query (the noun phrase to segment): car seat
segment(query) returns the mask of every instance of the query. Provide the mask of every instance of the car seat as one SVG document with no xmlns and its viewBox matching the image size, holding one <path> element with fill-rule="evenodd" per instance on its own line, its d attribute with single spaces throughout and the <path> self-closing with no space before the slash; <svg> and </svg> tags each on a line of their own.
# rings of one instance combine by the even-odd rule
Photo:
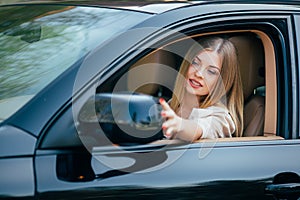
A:
<svg viewBox="0 0 300 200">
<path fill-rule="evenodd" d="M 264 52 L 263 45 L 261 41 L 255 34 L 252 35 L 234 36 L 229 39 L 236 46 L 240 68 L 241 75 L 242 79 L 244 98 L 245 102 L 244 107 L 244 129 L 243 136 L 259 136 L 263 135 L 264 123 L 265 103 L 264 88 L 265 90 L 264 59 Z"/>
</svg>

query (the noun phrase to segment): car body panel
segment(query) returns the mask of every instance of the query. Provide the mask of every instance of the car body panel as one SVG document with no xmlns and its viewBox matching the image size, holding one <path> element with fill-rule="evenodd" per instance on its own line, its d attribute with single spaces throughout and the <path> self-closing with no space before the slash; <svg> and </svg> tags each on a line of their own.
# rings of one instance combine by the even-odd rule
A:
<svg viewBox="0 0 300 200">
<path fill-rule="evenodd" d="M 35 147 L 37 139 L 33 136 L 21 130 L 11 126 L 0 126 L 0 138 L 1 136 L 0 145 L 0 178 L 1 176 L 0 184 L 0 197 L 13 196 L 34 196 L 35 186 L 33 163 L 33 156 L 35 151 Z"/>
<path fill-rule="evenodd" d="M 291 12 L 297 10 L 297 7 L 292 7 L 284 5 L 260 4 L 262 5 L 253 4 L 249 3 L 239 4 L 235 4 L 233 3 L 229 6 L 221 2 L 214 4 L 199 4 L 198 6 L 192 5 L 194 6 L 187 6 L 180 9 L 176 9 L 172 11 L 160 14 L 154 19 L 151 18 L 143 23 L 143 26 L 156 27 L 164 27 L 168 24 L 172 24 L 180 20 L 180 21 L 184 22 L 184 20 L 205 18 L 211 16 L 220 16 L 229 14 L 229 13 L 238 15 L 242 15 L 249 13 L 261 14 L 265 13 L 272 14 L 275 10 L 277 14 L 283 12 L 281 13 L 286 13 Z M 298 7 L 298 11 L 300 10 Z M 223 11 L 226 10 L 226 12 Z"/>
<path fill-rule="evenodd" d="M 0 157 L 7 157 L 14 156 L 12 157 L 23 156 L 28 156 L 28 155 L 32 156 L 34 154 L 36 141 L 37 141 L 35 137 L 21 130 L 11 126 L 1 126 L 0 129 L 0 135 L 1 139 L 0 144 L 1 148 Z"/>
<path fill-rule="evenodd" d="M 17 197 L 30 197 L 34 196 L 36 187 L 35 182 L 35 175 L 33 163 L 33 156 L 27 156 L 25 157 L 20 157 L 0 159 L 0 174 L 1 178 L 0 183 L 0 198 Z"/>
<path fill-rule="evenodd" d="M 275 175 L 286 171 L 300 173 L 298 161 L 298 157 L 294 152 L 300 151 L 299 142 L 283 141 L 257 141 L 254 142 L 203 143 L 164 149 L 159 145 L 157 151 L 154 147 L 146 149 L 134 147 L 131 152 L 129 147 L 124 153 L 124 150 L 114 150 L 110 151 L 100 147 L 96 149 L 90 162 L 96 178 L 87 182 L 69 181 L 57 179 L 57 157 L 46 151 L 39 152 L 40 156 L 36 159 L 38 180 L 38 192 L 42 195 L 54 194 L 60 196 L 60 190 L 69 191 L 69 194 L 75 193 L 81 190 L 92 190 L 91 195 L 85 198 L 100 196 L 116 189 L 123 191 L 130 189 L 135 190 L 146 188 L 154 193 L 149 195 L 154 197 L 161 189 L 164 196 L 169 198 L 174 197 L 172 193 L 162 191 L 174 190 L 180 193 L 184 191 L 187 194 L 196 195 L 195 187 L 203 191 L 205 187 L 215 189 L 215 185 L 222 184 L 240 183 L 233 190 L 221 191 L 218 193 L 202 194 L 197 195 L 204 199 L 213 199 L 218 198 L 222 194 L 224 199 L 239 198 L 244 198 L 249 199 L 255 197 L 259 199 L 269 198 L 269 195 L 265 194 L 264 187 L 272 183 L 272 179 Z M 260 188 L 254 195 L 251 187 Z M 243 190 L 243 188 L 249 188 L 242 193 L 236 194 L 236 191 Z M 46 167 L 50 168 L 49 173 L 43 172 Z M 122 173 L 116 169 L 123 169 L 125 173 Z M 191 165 L 186 165 L 186 163 L 194 163 Z M 279 157 L 282 162 L 278 162 Z M 115 168 L 110 168 L 113 164 Z M 146 160 L 149 162 L 145 165 Z M 133 197 L 131 194 L 126 195 Z M 132 168 L 127 168 L 131 165 Z"/>
</svg>

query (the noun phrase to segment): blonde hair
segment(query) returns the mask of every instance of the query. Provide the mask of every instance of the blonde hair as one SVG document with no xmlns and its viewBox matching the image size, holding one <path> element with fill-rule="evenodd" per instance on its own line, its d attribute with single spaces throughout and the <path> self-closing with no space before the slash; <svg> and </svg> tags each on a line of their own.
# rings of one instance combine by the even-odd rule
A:
<svg viewBox="0 0 300 200">
<path fill-rule="evenodd" d="M 227 108 L 234 122 L 236 127 L 235 136 L 242 136 L 243 128 L 243 106 L 244 102 L 243 95 L 242 84 L 236 50 L 235 46 L 228 40 L 220 37 L 208 37 L 200 40 L 197 44 L 192 46 L 186 55 L 180 67 L 179 73 L 176 80 L 174 89 L 172 99 L 170 103 L 171 108 L 177 113 L 184 95 L 185 91 L 184 87 L 186 80 L 187 72 L 191 62 L 194 58 L 199 52 L 207 50 L 211 51 L 215 51 L 221 56 L 222 60 L 222 66 L 220 76 L 215 86 L 211 90 L 207 96 L 200 98 L 199 107 L 202 108 L 206 108 L 217 103 L 221 101 Z"/>
</svg>

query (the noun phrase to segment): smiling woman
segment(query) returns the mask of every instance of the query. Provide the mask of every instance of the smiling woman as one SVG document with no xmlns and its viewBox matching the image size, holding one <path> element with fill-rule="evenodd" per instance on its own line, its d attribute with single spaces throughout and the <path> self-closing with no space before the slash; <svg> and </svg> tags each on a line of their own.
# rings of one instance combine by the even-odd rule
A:
<svg viewBox="0 0 300 200">
<path fill-rule="evenodd" d="M 163 126 L 167 138 L 177 138 L 189 141 L 193 141 L 206 138 L 232 137 L 232 135 L 241 136 L 243 128 L 243 99 L 241 81 L 236 50 L 234 46 L 229 40 L 219 37 L 204 37 L 190 49 L 181 66 L 179 71 L 172 98 L 170 102 L 170 107 L 162 101 L 164 110 L 162 114 L 166 121 Z"/>
<path fill-rule="evenodd" d="M 148 17 L 148 15 L 136 12 L 129 12 L 122 10 L 118 10 L 103 8 L 96 8 L 65 6 L 45 6 L 35 5 L 30 7 L 30 13 L 27 6 L 9 6 L 1 7 L 0 14 L 0 60 L 1 64 L 0 85 L 0 110 L 5 112 L 1 112 L 1 120 L 4 120 L 14 113 L 46 86 L 74 64 L 77 61 L 98 45 L 129 27 Z M 25 17 L 19 17 L 24 14 Z"/>
</svg>

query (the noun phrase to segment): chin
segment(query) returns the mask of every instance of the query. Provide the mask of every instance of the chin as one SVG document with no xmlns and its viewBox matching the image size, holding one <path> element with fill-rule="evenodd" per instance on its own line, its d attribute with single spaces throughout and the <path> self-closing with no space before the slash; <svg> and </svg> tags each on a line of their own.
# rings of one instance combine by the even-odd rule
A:
<svg viewBox="0 0 300 200">
<path fill-rule="evenodd" d="M 197 91 L 193 88 L 191 86 L 187 86 L 186 88 L 186 92 L 193 95 L 198 96 L 202 96 L 204 95 L 200 93 L 202 92 Z"/>
</svg>

